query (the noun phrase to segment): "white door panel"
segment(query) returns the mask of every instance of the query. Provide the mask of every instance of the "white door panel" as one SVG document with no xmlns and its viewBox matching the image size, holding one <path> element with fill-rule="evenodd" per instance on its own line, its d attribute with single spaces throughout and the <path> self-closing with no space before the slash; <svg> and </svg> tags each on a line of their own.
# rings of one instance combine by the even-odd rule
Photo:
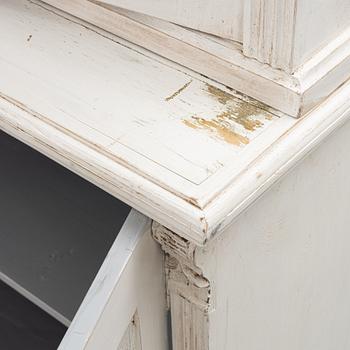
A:
<svg viewBox="0 0 350 350">
<path fill-rule="evenodd" d="M 92 285 L 78 311 L 58 350 L 94 350 L 99 349 L 108 350 L 125 349 L 125 335 L 134 334 L 136 338 L 127 343 L 136 345 L 130 349 L 139 349 L 138 342 L 140 337 L 142 341 L 142 350 L 163 350 L 167 348 L 165 294 L 163 274 L 163 258 L 159 247 L 150 234 L 150 220 L 136 211 L 132 210 L 106 258 Z M 132 331 L 130 324 L 135 324 L 135 317 L 137 317 L 137 331 Z"/>
</svg>

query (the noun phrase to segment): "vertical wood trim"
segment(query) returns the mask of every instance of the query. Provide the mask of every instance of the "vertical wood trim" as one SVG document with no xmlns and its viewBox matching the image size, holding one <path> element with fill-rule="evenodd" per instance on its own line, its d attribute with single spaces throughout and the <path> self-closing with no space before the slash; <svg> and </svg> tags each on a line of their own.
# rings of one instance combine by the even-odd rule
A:
<svg viewBox="0 0 350 350">
<path fill-rule="evenodd" d="M 209 326 L 208 313 L 193 303 L 192 303 L 177 293 L 170 293 L 170 301 L 172 317 L 172 323 L 173 327 L 172 331 L 173 339 L 173 350 L 208 350 Z"/>
<path fill-rule="evenodd" d="M 202 272 L 195 264 L 194 258 L 195 252 L 195 245 L 180 237 L 171 231 L 159 224 L 154 222 L 152 226 L 153 237 L 159 243 L 166 254 L 165 267 L 166 271 L 167 287 L 168 305 L 171 315 L 172 339 L 173 350 L 209 350 L 209 312 L 213 311 L 212 300 L 212 293 L 210 281 L 206 279 Z"/>
<path fill-rule="evenodd" d="M 244 15 L 244 25 L 243 48 L 244 54 L 250 58 L 254 58 L 263 63 L 268 64 L 274 68 L 281 69 L 289 73 L 293 72 L 294 68 L 293 60 L 294 50 L 295 28 L 297 8 L 297 0 L 248 0 L 245 2 Z"/>
</svg>

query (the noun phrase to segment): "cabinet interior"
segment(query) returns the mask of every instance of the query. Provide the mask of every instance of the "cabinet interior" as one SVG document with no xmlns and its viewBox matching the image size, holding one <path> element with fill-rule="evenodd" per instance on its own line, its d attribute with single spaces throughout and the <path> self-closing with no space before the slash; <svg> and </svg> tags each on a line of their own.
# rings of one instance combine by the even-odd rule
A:
<svg viewBox="0 0 350 350">
<path fill-rule="evenodd" d="M 130 210 L 128 206 L 33 149 L 0 131 L 0 279 L 42 308 L 67 326 L 73 318 L 125 220 Z"/>
</svg>

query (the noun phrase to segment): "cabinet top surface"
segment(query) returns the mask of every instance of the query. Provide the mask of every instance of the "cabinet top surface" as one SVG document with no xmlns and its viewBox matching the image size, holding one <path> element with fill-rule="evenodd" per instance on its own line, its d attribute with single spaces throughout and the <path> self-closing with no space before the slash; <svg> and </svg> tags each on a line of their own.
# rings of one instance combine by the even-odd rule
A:
<svg viewBox="0 0 350 350">
<path fill-rule="evenodd" d="M 94 182 L 141 211 L 173 229 L 193 233 L 194 240 L 203 241 L 204 232 L 209 230 L 204 213 L 210 206 L 216 206 L 222 194 L 275 142 L 298 122 L 286 116 L 277 116 L 265 106 L 229 91 L 158 57 L 127 44 L 116 37 L 84 24 L 40 2 L 25 0 L 2 0 L 0 7 L 0 36 L 2 43 L 0 47 L 0 127 L 4 129 Z M 256 173 L 257 180 L 263 174 Z"/>
</svg>

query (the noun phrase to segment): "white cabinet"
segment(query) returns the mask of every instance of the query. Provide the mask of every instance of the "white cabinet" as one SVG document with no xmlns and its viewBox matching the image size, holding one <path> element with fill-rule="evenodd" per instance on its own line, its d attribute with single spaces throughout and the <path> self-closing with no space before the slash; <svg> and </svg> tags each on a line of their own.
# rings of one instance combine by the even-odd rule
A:
<svg viewBox="0 0 350 350">
<path fill-rule="evenodd" d="M 167 314 L 165 302 L 165 283 L 163 271 L 163 257 L 158 247 L 152 238 L 150 228 L 150 220 L 135 211 L 131 211 L 125 223 L 108 254 L 81 305 L 66 334 L 59 348 L 60 350 L 81 349 L 131 350 L 152 349 L 166 349 L 168 344 L 167 331 Z"/>
<path fill-rule="evenodd" d="M 1 224 L 20 228 L 26 221 L 10 222 L 17 213 L 43 207 L 30 217 L 32 227 L 46 227 L 44 236 L 33 229 L 24 234 L 19 230 L 0 247 L 0 269 L 2 278 L 52 315 L 70 326 L 59 350 L 167 350 L 170 345 L 176 350 L 340 350 L 347 349 L 349 342 L 350 305 L 348 299 L 350 288 L 348 237 L 350 197 L 347 178 L 349 173 L 350 59 L 349 9 L 345 1 L 338 1 L 336 9 L 325 0 L 320 7 L 316 1 L 244 1 L 243 16 L 230 10 L 243 10 L 236 2 L 210 11 L 214 21 L 233 16 L 242 30 L 242 36 L 226 38 L 220 31 L 226 27 L 214 24 L 221 38 L 195 29 L 211 32 L 208 13 L 181 15 L 192 6 L 210 7 L 214 2 L 171 2 L 107 0 L 103 2 L 80 0 L 2 0 L 0 6 L 0 129 L 34 149 L 31 154 L 42 154 L 78 175 L 67 190 L 70 181 L 47 173 L 41 183 L 37 177 L 27 180 L 32 206 L 21 195 Z M 14 176 L 5 177 L 3 170 L 0 180 L 13 185 L 3 187 L 5 205 L 16 198 L 11 189 L 21 189 Z M 48 269 L 40 270 L 40 258 L 49 256 L 56 247 L 68 254 L 53 254 Z M 51 215 L 46 204 L 54 197 L 44 185 L 55 183 L 56 198 Z M 17 249 L 25 263 L 11 261 L 15 243 L 32 249 Z M 84 235 L 75 236 L 80 214 L 85 212 Z M 19 163 L 41 170 L 31 158 L 25 157 Z M 323 17 L 332 10 L 330 17 L 340 19 L 323 25 Z M 79 189 L 86 179 L 92 192 Z M 62 293 L 57 293 L 65 279 L 69 281 Z M 315 26 L 308 32 L 309 19 Z"/>
<path fill-rule="evenodd" d="M 165 288 L 163 256 L 159 247 L 151 236 L 151 220 L 85 181 L 44 157 L 34 150 L 1 132 L 0 137 L 1 185 L 0 260 L 0 275 L 1 279 L 69 328 L 59 349 L 123 349 L 165 349 L 167 342 L 167 315 L 165 301 Z"/>
<path fill-rule="evenodd" d="M 110 5 L 156 17 L 187 27 L 219 36 L 225 38 L 241 42 L 243 41 L 243 13 L 244 1 L 240 0 L 183 0 L 179 1 L 165 0 L 146 0 L 142 1 L 134 0 L 103 0 L 99 3 Z"/>
<path fill-rule="evenodd" d="M 308 113 L 326 99 L 349 79 L 350 65 L 350 26 L 349 5 L 346 0 L 337 1 L 336 6 L 332 0 L 322 2 L 297 0 L 275 1 L 248 0 L 244 2 L 244 7 L 236 13 L 231 11 L 231 7 L 238 9 L 236 1 L 226 5 L 227 15 L 234 15 L 234 22 L 241 26 L 242 38 L 225 38 L 222 34 L 212 35 L 207 34 L 208 30 L 198 31 L 191 29 L 190 25 L 184 26 L 154 17 L 161 6 L 150 6 L 142 12 L 135 12 L 111 6 L 106 6 L 104 2 L 91 2 L 87 0 L 60 1 L 56 0 L 44 0 L 49 4 L 146 49 L 221 83 L 230 88 L 253 98 L 285 114 L 298 118 Z M 202 20 L 207 23 L 204 10 L 199 14 L 194 10 L 189 15 L 193 21 Z M 187 11 L 187 2 L 170 2 L 174 6 L 179 5 L 181 11 Z M 128 1 L 129 5 L 142 6 L 148 2 L 136 2 Z M 221 6 L 212 11 L 213 18 L 219 18 L 215 13 Z M 216 5 L 216 0 L 201 3 Z M 116 4 L 118 0 L 111 0 L 108 2 Z M 333 20 L 327 21 L 327 15 Z"/>
</svg>

